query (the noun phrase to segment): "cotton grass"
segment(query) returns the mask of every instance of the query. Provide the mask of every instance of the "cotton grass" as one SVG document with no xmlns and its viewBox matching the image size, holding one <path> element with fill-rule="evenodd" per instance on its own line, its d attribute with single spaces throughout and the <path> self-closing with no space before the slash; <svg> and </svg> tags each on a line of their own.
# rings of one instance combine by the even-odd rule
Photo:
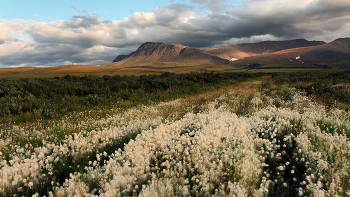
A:
<svg viewBox="0 0 350 197">
<path fill-rule="evenodd" d="M 24 195 L 31 194 L 57 196 L 264 196 L 342 196 L 349 195 L 350 149 L 349 141 L 350 121 L 348 112 L 336 109 L 330 110 L 321 105 L 311 102 L 303 93 L 293 89 L 286 89 L 282 91 L 268 92 L 262 91 L 250 97 L 231 94 L 221 96 L 214 101 L 202 104 L 201 111 L 194 111 L 184 99 L 129 110 L 101 120 L 85 120 L 74 126 L 62 122 L 54 127 L 39 129 L 11 128 L 18 136 L 11 136 L 9 130 L 3 130 L 0 145 L 1 152 L 0 193 L 3 196 L 19 194 Z M 166 110 L 175 111 L 180 108 L 182 112 L 171 116 L 161 116 Z M 67 175 L 63 175 L 63 169 L 71 169 Z M 246 110 L 236 114 L 243 106 Z M 38 193 L 45 186 L 46 192 Z M 29 137 L 19 140 L 20 135 Z"/>
</svg>

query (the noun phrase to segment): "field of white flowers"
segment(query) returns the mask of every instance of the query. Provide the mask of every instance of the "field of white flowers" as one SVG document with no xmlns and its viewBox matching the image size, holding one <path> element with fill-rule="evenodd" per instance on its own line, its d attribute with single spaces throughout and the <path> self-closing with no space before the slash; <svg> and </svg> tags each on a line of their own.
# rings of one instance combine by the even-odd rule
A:
<svg viewBox="0 0 350 197">
<path fill-rule="evenodd" d="M 70 123 L 70 116 L 59 122 L 2 128 L 0 135 L 0 158 L 1 162 L 0 181 L 0 196 L 147 196 L 318 196 L 350 196 L 350 116 L 349 112 L 324 106 L 313 102 L 301 92 L 295 89 L 280 88 L 275 90 L 263 89 L 251 95 L 238 94 L 234 91 L 228 91 L 213 100 L 203 102 L 198 108 L 188 99 L 184 99 L 133 108 L 123 111 L 116 109 L 114 115 L 98 120 L 98 118 L 83 118 L 84 114 L 80 115 L 80 120 Z"/>
</svg>

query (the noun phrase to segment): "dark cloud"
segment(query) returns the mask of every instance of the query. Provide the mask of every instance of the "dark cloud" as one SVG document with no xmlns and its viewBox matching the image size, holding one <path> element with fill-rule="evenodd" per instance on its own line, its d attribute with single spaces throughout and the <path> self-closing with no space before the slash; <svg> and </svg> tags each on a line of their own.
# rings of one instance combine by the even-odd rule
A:
<svg viewBox="0 0 350 197">
<path fill-rule="evenodd" d="M 98 17 L 94 15 L 89 15 L 91 16 L 72 16 L 74 17 L 70 20 L 65 21 L 63 22 L 64 26 L 64 27 L 69 28 L 90 28 L 92 26 L 100 24 L 99 17 Z"/>
<path fill-rule="evenodd" d="M 344 0 L 328 1 L 324 0 L 314 1 L 308 1 L 311 3 L 304 3 L 307 1 L 285 1 L 281 3 L 281 1 L 265 0 L 253 0 L 246 1 L 241 5 L 237 6 L 233 6 L 228 14 L 210 13 L 199 15 L 189 21 L 191 25 L 188 31 L 195 32 L 201 32 L 198 43 L 190 43 L 196 46 L 203 45 L 211 46 L 216 43 L 223 42 L 231 38 L 248 38 L 253 36 L 272 35 L 273 37 L 286 39 L 303 38 L 313 39 L 314 36 L 327 35 L 333 32 L 342 31 L 349 27 L 349 22 L 345 21 L 350 19 L 350 2 Z M 201 2 L 206 3 L 206 1 Z"/>
<path fill-rule="evenodd" d="M 71 19 L 66 21 L 55 21 L 47 23 L 20 20 L 16 21 L 8 21 L 0 23 L 0 62 L 2 67 L 12 65 L 45 65 L 50 66 L 63 64 L 67 62 L 75 63 L 100 64 L 110 62 L 119 54 L 128 54 L 144 42 L 180 43 L 189 46 L 203 48 L 230 45 L 238 43 L 301 38 L 330 41 L 340 37 L 350 36 L 350 1 L 346 0 L 256 0 L 245 0 L 242 4 L 228 6 L 226 1 L 202 0 L 189 0 L 194 4 L 190 5 L 175 3 L 152 9 L 149 13 L 134 12 L 128 17 L 120 21 L 105 21 L 95 15 L 83 16 L 75 16 Z M 206 9 L 198 10 L 198 5 Z"/>
</svg>

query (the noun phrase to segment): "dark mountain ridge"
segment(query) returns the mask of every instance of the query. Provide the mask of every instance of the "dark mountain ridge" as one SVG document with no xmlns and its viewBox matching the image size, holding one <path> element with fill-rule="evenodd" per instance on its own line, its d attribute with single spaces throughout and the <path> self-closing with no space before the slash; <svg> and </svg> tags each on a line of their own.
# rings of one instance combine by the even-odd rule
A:
<svg viewBox="0 0 350 197">
<path fill-rule="evenodd" d="M 305 59 L 306 60 L 320 60 L 324 59 L 345 58 L 350 58 L 350 38 L 339 38 L 327 44 L 326 44 L 318 46 L 316 49 L 301 54 L 301 58 Z"/>
</svg>

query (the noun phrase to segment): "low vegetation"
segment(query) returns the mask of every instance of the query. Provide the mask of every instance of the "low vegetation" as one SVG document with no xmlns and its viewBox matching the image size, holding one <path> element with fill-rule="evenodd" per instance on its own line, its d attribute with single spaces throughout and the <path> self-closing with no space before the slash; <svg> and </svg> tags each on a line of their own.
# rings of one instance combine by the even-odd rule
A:
<svg viewBox="0 0 350 197">
<path fill-rule="evenodd" d="M 278 73 L 272 74 L 251 73 L 214 73 L 164 74 L 159 76 L 123 77 L 75 77 L 67 76 L 62 78 L 42 79 L 1 80 L 2 98 L 10 100 L 14 95 L 17 100 L 32 94 L 39 104 L 34 109 L 22 107 L 20 112 L 8 107 L 9 112 L 4 113 L 0 141 L 0 196 L 183 196 L 350 196 L 350 117 L 346 107 L 349 103 L 346 89 L 350 84 L 350 72 L 329 72 Z M 67 97 L 74 97 L 76 102 L 68 101 L 64 104 L 57 104 Z M 34 122 L 28 123 L 24 114 L 32 114 Z M 46 116 L 42 111 L 52 108 L 51 116 Z M 30 102 L 11 100 L 20 106 Z M 95 95 L 97 102 L 92 102 L 87 99 Z M 22 124 L 12 122 L 21 119 Z M 34 91 L 37 84 L 41 90 Z"/>
<path fill-rule="evenodd" d="M 178 74 L 165 73 L 161 75 L 143 75 L 139 77 L 131 76 L 105 76 L 101 77 L 89 76 L 80 77 L 67 75 L 63 77 L 47 78 L 21 79 L 17 80 L 5 79 L 0 79 L 0 117 L 17 122 L 32 122 L 40 119 L 54 119 L 61 118 L 71 112 L 80 111 L 84 111 L 96 107 L 109 109 L 113 107 L 125 107 L 154 102 L 164 101 L 178 98 L 182 95 L 188 95 L 195 94 L 209 90 L 218 88 L 226 84 L 233 84 L 254 77 L 261 76 L 267 74 L 255 73 L 248 74 L 244 73 L 221 73 L 206 72 L 202 73 L 190 73 L 178 75 Z"/>
<path fill-rule="evenodd" d="M 350 71 L 332 72 L 324 72 L 311 72 L 289 73 L 285 73 L 273 74 L 272 77 L 275 83 L 280 84 L 293 84 L 297 88 L 304 91 L 315 100 L 324 104 L 328 106 L 334 106 L 345 109 L 350 109 L 350 91 L 349 93 L 350 85 Z"/>
</svg>

